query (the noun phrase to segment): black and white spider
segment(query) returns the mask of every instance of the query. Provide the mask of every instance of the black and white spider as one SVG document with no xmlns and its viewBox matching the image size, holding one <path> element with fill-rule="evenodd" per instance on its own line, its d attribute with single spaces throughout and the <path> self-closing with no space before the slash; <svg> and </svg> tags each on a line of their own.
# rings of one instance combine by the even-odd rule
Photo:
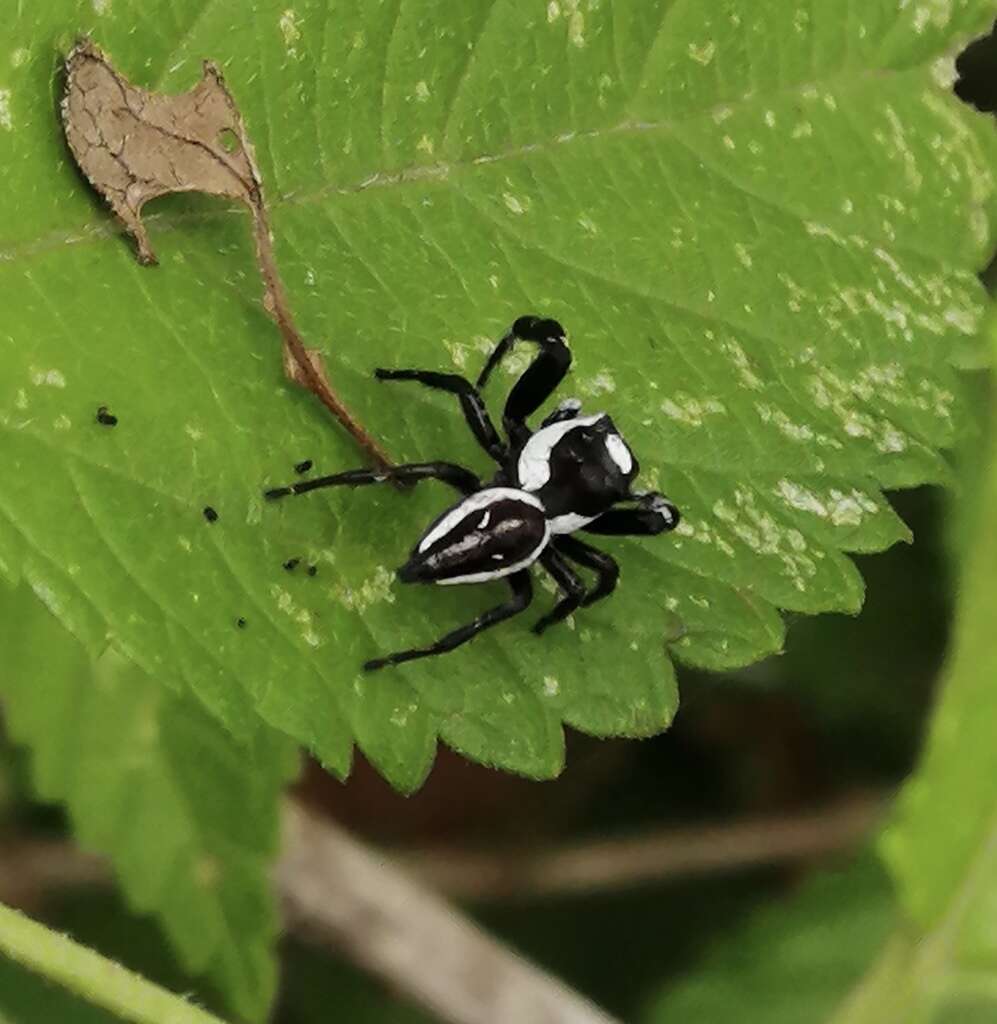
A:
<svg viewBox="0 0 997 1024">
<path fill-rule="evenodd" d="M 472 435 L 501 468 L 487 485 L 472 471 L 450 462 L 415 463 L 384 470 L 356 469 L 267 491 L 270 500 L 336 485 L 356 486 L 390 481 L 411 482 L 436 478 L 454 487 L 464 497 L 428 526 L 397 575 L 402 582 L 453 584 L 474 583 L 507 578 L 512 597 L 426 647 L 402 651 L 366 662 L 367 671 L 452 650 L 486 629 L 524 610 L 533 598 L 529 566 L 537 561 L 560 586 L 564 597 L 532 627 L 538 635 L 576 610 L 610 595 L 617 583 L 620 568 L 612 557 L 571 535 L 580 529 L 595 534 L 654 535 L 677 526 L 679 511 L 662 494 L 632 492 L 631 485 L 640 470 L 636 459 L 607 414 L 582 415 L 579 400 L 564 400 L 533 432 L 525 421 L 547 400 L 567 373 L 572 358 L 559 322 L 526 315 L 517 320 L 495 348 L 474 385 L 459 375 L 421 370 L 375 370 L 379 380 L 410 380 L 457 395 Z M 480 393 L 492 372 L 517 340 L 536 343 L 540 351 L 513 387 L 504 407 L 503 421 L 508 441 L 503 440 L 493 425 Z M 570 563 L 596 571 L 597 584 L 589 591 Z"/>
</svg>

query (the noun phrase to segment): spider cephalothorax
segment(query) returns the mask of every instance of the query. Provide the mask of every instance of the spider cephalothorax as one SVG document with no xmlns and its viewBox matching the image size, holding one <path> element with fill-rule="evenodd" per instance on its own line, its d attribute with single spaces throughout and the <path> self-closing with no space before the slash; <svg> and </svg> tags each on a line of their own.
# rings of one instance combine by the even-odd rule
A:
<svg viewBox="0 0 997 1024">
<path fill-rule="evenodd" d="M 577 610 L 612 593 L 620 572 L 614 559 L 570 534 L 581 529 L 594 534 L 654 535 L 677 526 L 678 510 L 663 495 L 630 490 L 640 466 L 607 414 L 582 415 L 578 400 L 563 401 L 533 432 L 526 421 L 558 387 L 572 360 L 559 322 L 526 315 L 516 321 L 491 354 L 475 385 L 458 375 L 418 370 L 376 370 L 379 380 L 412 380 L 458 395 L 466 421 L 478 442 L 500 466 L 487 486 L 469 469 L 447 462 L 408 464 L 385 470 L 353 470 L 268 491 L 267 498 L 278 498 L 327 486 L 438 479 L 450 484 L 464 496 L 428 526 L 397 575 L 402 582 L 461 584 L 507 578 L 513 597 L 427 647 L 398 652 L 366 663 L 366 670 L 451 651 L 483 630 L 525 609 L 533 597 L 529 566 L 537 562 L 554 578 L 565 596 L 533 626 L 537 634 Z M 508 440 L 504 440 L 493 425 L 480 393 L 491 373 L 517 340 L 538 344 L 540 352 L 512 388 L 504 408 L 503 423 Z M 572 566 L 571 562 L 596 572 L 596 585 L 589 591 Z"/>
</svg>

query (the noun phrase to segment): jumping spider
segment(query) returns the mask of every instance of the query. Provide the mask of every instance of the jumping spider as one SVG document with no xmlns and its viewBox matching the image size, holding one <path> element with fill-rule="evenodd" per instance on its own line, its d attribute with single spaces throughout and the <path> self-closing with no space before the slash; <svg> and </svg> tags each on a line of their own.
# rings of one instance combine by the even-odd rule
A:
<svg viewBox="0 0 997 1024">
<path fill-rule="evenodd" d="M 464 584 L 507 578 L 512 597 L 426 647 L 406 650 L 368 661 L 365 671 L 451 651 L 486 629 L 524 610 L 533 598 L 529 566 L 537 562 L 555 579 L 565 596 L 532 627 L 538 635 L 576 610 L 608 596 L 617 584 L 619 569 L 615 559 L 572 535 L 578 530 L 605 535 L 654 535 L 677 526 L 679 511 L 661 493 L 635 493 L 629 488 L 640 470 L 637 461 L 607 414 L 580 415 L 580 402 L 571 398 L 561 403 L 534 432 L 525 421 L 547 400 L 564 377 L 572 360 L 559 322 L 526 315 L 517 320 L 495 348 L 474 385 L 459 375 L 419 370 L 375 370 L 380 380 L 409 380 L 457 395 L 472 435 L 501 468 L 486 485 L 470 470 L 449 462 L 410 463 L 386 470 L 356 469 L 267 491 L 267 498 L 274 499 L 331 486 L 438 479 L 454 487 L 463 497 L 428 526 L 397 575 L 403 583 Z M 539 345 L 539 353 L 512 388 L 504 407 L 503 424 L 509 441 L 503 440 L 491 421 L 480 393 L 492 372 L 518 339 Z M 570 563 L 596 571 L 597 584 L 589 591 Z"/>
</svg>

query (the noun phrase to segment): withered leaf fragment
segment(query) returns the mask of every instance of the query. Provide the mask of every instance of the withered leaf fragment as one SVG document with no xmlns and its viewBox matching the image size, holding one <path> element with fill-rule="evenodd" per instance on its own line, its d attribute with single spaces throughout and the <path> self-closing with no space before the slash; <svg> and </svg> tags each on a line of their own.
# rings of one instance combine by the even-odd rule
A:
<svg viewBox="0 0 997 1024">
<path fill-rule="evenodd" d="M 261 182 L 241 117 L 216 65 L 204 62 L 202 78 L 192 90 L 180 95 L 164 95 L 137 88 L 125 80 L 91 41 L 80 41 L 66 60 L 67 84 L 62 109 L 66 137 L 77 163 L 95 189 L 103 195 L 136 241 L 142 263 L 157 262 L 141 218 L 142 207 L 149 200 L 171 193 L 193 191 L 242 200 L 252 209 L 262 206 Z"/>
<path fill-rule="evenodd" d="M 66 60 L 66 88 L 61 107 L 66 140 L 79 166 L 95 190 L 104 197 L 137 243 L 139 261 L 155 265 L 156 257 L 142 219 L 142 208 L 149 200 L 172 193 L 197 192 L 239 200 L 250 209 L 258 264 L 264 285 L 264 306 L 280 329 L 284 343 L 284 362 L 288 378 L 312 391 L 379 466 L 390 466 L 388 458 L 332 390 L 316 350 L 307 350 L 294 322 L 275 260 L 260 176 L 241 114 L 216 65 L 205 60 L 201 80 L 186 94 L 168 95 L 147 91 L 130 84 L 91 40 L 83 39 L 73 49 Z"/>
</svg>

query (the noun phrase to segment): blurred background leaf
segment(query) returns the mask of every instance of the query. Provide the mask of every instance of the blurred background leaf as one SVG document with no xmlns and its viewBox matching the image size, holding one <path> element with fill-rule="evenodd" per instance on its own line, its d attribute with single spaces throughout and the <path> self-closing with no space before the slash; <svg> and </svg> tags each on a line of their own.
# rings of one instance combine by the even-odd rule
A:
<svg viewBox="0 0 997 1024">
<path fill-rule="evenodd" d="M 862 974 L 890 932 L 896 917 L 890 884 L 884 871 L 872 857 L 866 856 L 840 873 L 821 875 L 807 881 L 798 893 L 787 896 L 781 904 L 765 908 L 724 938 L 683 979 L 664 993 L 644 1016 L 648 1024 L 668 1024 L 673 1021 L 700 1021 L 722 1024 L 823 1024 Z"/>
<path fill-rule="evenodd" d="M 297 769 L 297 755 L 288 740 L 262 726 L 253 743 L 239 744 L 222 732 L 196 701 L 155 684 L 111 648 L 92 659 L 27 589 L 0 587 L 0 647 L 4 652 L 4 672 L 0 680 L 6 723 L 12 738 L 30 748 L 33 780 L 42 799 L 66 803 L 76 837 L 85 848 L 107 854 L 133 907 L 157 916 L 189 974 L 205 976 L 241 1019 L 262 1020 L 275 994 L 276 909 L 267 872 L 278 843 L 278 801 L 282 787 Z"/>
</svg>

